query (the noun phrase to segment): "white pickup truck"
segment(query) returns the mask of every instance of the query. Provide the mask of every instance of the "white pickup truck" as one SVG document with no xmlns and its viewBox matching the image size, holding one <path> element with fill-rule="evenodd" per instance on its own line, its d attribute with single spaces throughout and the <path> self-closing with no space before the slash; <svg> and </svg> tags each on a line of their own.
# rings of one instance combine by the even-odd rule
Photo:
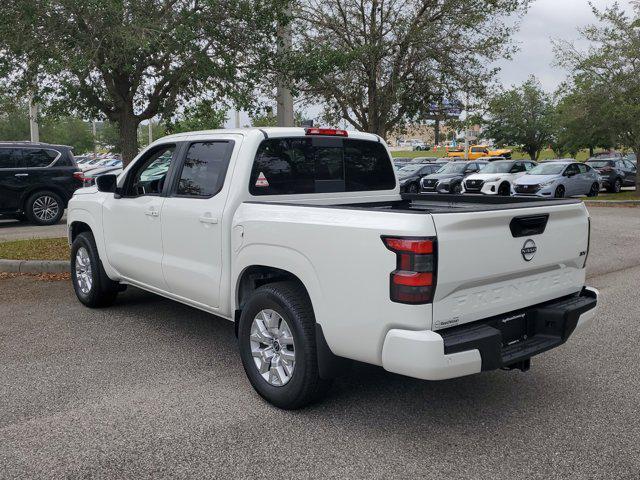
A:
<svg viewBox="0 0 640 480">
<path fill-rule="evenodd" d="M 96 186 L 78 190 L 69 204 L 68 219 L 72 280 L 79 301 L 90 307 L 109 306 L 127 285 L 133 285 L 235 322 L 241 359 L 250 382 L 260 395 L 279 408 L 298 408 L 316 399 L 352 360 L 378 365 L 389 371 L 426 380 L 448 379 L 498 368 L 529 369 L 530 357 L 560 345 L 594 317 L 598 291 L 584 286 L 590 227 L 588 213 L 582 201 L 571 199 L 504 198 L 452 195 L 401 195 L 386 143 L 373 134 L 329 129 L 269 128 L 195 132 L 169 136 L 152 143 L 119 175 L 99 176 Z"/>
</svg>

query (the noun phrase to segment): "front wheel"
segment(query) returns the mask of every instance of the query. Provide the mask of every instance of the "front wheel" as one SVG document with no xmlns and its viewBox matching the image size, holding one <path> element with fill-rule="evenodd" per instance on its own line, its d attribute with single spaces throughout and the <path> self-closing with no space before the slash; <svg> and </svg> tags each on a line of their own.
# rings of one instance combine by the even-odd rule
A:
<svg viewBox="0 0 640 480">
<path fill-rule="evenodd" d="M 620 192 L 622 189 L 622 182 L 620 178 L 616 178 L 616 180 L 615 180 L 611 191 L 613 192 L 611 193 L 620 193 Z"/>
<path fill-rule="evenodd" d="M 511 189 L 509 184 L 508 183 L 505 183 L 501 184 L 498 190 L 498 195 L 503 196 L 509 196 L 511 192 Z"/>
<path fill-rule="evenodd" d="M 564 198 L 565 194 L 565 190 L 564 186 L 560 185 L 556 188 L 554 195 L 555 198 Z"/>
<path fill-rule="evenodd" d="M 451 191 L 455 194 L 461 194 L 462 192 L 462 185 L 461 183 L 457 183 L 453 185 Z"/>
<path fill-rule="evenodd" d="M 118 282 L 114 282 L 107 276 L 100 260 L 93 235 L 89 232 L 82 232 L 73 240 L 71 251 L 71 274 L 73 286 L 77 297 L 81 303 L 91 308 L 108 306 L 113 303 L 120 289 Z"/>
<path fill-rule="evenodd" d="M 407 190 L 409 194 L 417 194 L 418 192 L 418 185 L 415 183 L 411 183 L 413 184 L 410 184 Z"/>
<path fill-rule="evenodd" d="M 242 311 L 238 331 L 240 355 L 247 376 L 254 389 L 266 400 L 275 406 L 284 409 L 295 409 L 303 407 L 316 400 L 328 390 L 332 381 L 321 379 L 319 374 L 315 338 L 315 320 L 311 304 L 306 291 L 295 282 L 278 282 L 260 287 L 251 296 Z"/>
</svg>

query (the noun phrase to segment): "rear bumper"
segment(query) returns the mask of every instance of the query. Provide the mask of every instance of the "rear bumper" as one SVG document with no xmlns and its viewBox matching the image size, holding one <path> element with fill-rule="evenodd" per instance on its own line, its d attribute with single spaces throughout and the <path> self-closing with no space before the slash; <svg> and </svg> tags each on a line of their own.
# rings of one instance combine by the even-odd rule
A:
<svg viewBox="0 0 640 480">
<path fill-rule="evenodd" d="M 561 345 L 576 331 L 581 330 L 592 321 L 595 316 L 599 292 L 595 289 L 585 287 L 579 294 L 498 316 L 438 331 L 413 331 L 393 329 L 388 332 L 384 342 L 382 354 L 382 365 L 387 371 L 427 380 L 439 380 L 458 377 L 509 366 L 528 360 L 533 356 Z"/>
</svg>

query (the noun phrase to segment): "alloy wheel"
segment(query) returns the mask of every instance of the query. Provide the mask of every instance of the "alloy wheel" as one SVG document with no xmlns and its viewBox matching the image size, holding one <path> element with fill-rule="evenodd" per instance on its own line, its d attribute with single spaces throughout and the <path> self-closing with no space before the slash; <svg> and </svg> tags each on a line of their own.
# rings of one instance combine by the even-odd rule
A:
<svg viewBox="0 0 640 480">
<path fill-rule="evenodd" d="M 50 221 L 56 217 L 59 213 L 60 207 L 57 201 L 54 197 L 47 195 L 42 195 L 35 200 L 33 204 L 33 215 L 41 221 L 46 222 Z"/>
<path fill-rule="evenodd" d="M 93 280 L 91 263 L 87 249 L 85 247 L 81 247 L 76 251 L 75 262 L 75 271 L 76 283 L 82 294 L 87 295 L 90 293 Z"/>
<path fill-rule="evenodd" d="M 251 326 L 250 337 L 250 345 L 255 366 L 263 379 L 273 386 L 282 386 L 287 384 L 293 376 L 295 365 L 295 349 L 294 340 L 289 325 L 283 317 L 272 309 L 263 309 L 255 316 Z"/>
</svg>

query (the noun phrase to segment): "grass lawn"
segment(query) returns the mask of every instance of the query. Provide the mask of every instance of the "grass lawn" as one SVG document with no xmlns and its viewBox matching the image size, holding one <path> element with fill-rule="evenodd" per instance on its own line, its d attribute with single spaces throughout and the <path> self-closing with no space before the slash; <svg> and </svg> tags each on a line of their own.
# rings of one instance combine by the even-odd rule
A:
<svg viewBox="0 0 640 480">
<path fill-rule="evenodd" d="M 601 193 L 593 200 L 640 200 L 640 191 L 637 190 L 633 191 L 627 191 L 625 190 L 619 193 Z"/>
<path fill-rule="evenodd" d="M 31 260 L 68 260 L 70 252 L 67 240 L 67 238 L 54 238 L 50 239 L 38 239 L 20 240 L 0 243 L 0 259 Z"/>
<path fill-rule="evenodd" d="M 426 151 L 392 151 L 392 157 L 409 157 L 413 158 L 422 156 L 429 157 L 433 156 L 438 157 L 446 157 L 446 151 L 443 147 L 438 149 Z M 552 150 L 548 149 L 541 152 L 539 160 L 543 160 L 556 158 L 556 156 Z M 529 156 L 513 148 L 512 159 L 529 159 Z M 577 155 L 576 160 L 581 161 L 585 161 L 589 156 L 589 150 L 582 150 Z"/>
</svg>

